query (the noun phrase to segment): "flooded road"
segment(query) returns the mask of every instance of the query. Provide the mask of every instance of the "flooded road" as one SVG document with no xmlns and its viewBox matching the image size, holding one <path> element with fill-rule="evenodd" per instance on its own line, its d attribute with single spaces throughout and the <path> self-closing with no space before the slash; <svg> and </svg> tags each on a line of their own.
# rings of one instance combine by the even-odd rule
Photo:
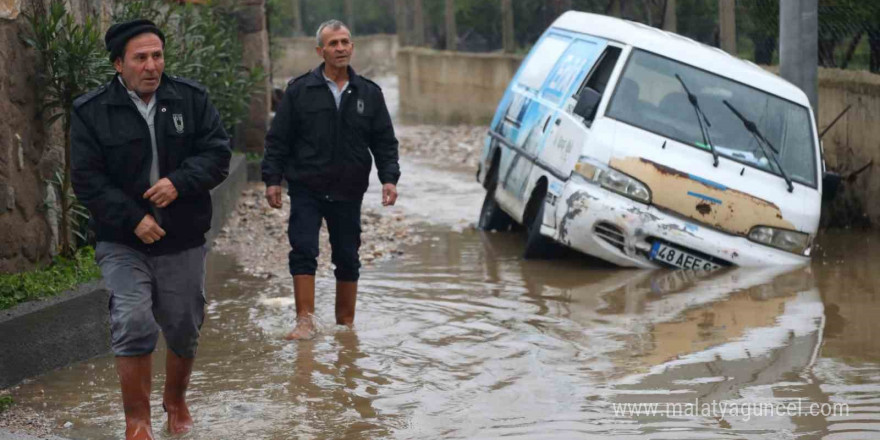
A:
<svg viewBox="0 0 880 440">
<path fill-rule="evenodd" d="M 521 256 L 524 237 L 517 233 L 482 233 L 469 226 L 475 220 L 483 195 L 470 170 L 442 168 L 423 163 L 405 163 L 405 169 L 420 180 L 402 183 L 400 210 L 428 219 L 417 228 L 423 240 L 400 256 L 363 271 L 355 331 L 333 327 L 333 280 L 319 279 L 316 314 L 325 324 L 315 340 L 291 344 L 280 339 L 292 325 L 293 303 L 289 279 L 255 279 L 244 274 L 232 257 L 213 254 L 209 257 L 208 313 L 189 395 L 197 431 L 183 438 L 210 439 L 532 438 L 804 438 L 859 439 L 880 437 L 880 299 L 880 237 L 838 231 L 822 237 L 811 268 L 730 269 L 706 276 L 685 272 L 619 270 L 573 254 L 553 261 L 524 261 Z M 107 356 L 47 374 L 15 390 L 15 401 L 53 417 L 58 426 L 71 421 L 74 427 L 57 432 L 73 439 L 108 439 L 121 437 L 123 416 L 112 357 Z M 158 350 L 154 367 L 153 424 L 157 433 L 164 419 L 160 408 L 163 349 Z M 806 414 L 777 411 L 796 403 Z M 756 412 L 762 403 L 777 409 L 773 414 Z M 714 412 L 702 411 L 706 404 L 717 406 Z M 815 403 L 820 415 L 807 414 Z"/>
</svg>

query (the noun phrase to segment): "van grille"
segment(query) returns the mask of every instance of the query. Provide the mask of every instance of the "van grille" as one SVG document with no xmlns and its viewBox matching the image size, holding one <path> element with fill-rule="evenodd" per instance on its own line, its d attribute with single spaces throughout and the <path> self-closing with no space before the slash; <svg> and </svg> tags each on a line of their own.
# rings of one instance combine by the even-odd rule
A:
<svg viewBox="0 0 880 440">
<path fill-rule="evenodd" d="M 613 246 L 622 251 L 625 243 L 625 238 L 622 229 L 615 225 L 607 222 L 599 222 L 594 227 L 594 233 L 599 237 Z"/>
</svg>

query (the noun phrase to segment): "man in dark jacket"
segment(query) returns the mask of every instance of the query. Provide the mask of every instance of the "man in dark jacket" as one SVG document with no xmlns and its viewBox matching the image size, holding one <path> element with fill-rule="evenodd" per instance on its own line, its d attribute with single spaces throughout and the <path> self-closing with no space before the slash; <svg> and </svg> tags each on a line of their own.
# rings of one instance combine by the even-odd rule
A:
<svg viewBox="0 0 880 440">
<path fill-rule="evenodd" d="M 111 26 L 104 39 L 117 74 L 106 84 L 75 100 L 71 118 L 72 180 L 77 198 L 92 212 L 91 224 L 97 235 L 96 257 L 106 284 L 111 293 L 110 308 L 111 338 L 121 385 L 126 421 L 126 439 L 153 439 L 150 418 L 151 358 L 160 328 L 168 346 L 163 406 L 168 413 L 168 430 L 172 433 L 188 432 L 193 424 L 185 399 L 204 315 L 205 232 L 211 227 L 211 190 L 226 178 L 231 154 L 227 137 L 219 117 L 204 88 L 191 80 L 164 75 L 164 34 L 149 20 L 137 20 Z"/>
<path fill-rule="evenodd" d="M 336 323 L 353 326 L 359 272 L 360 214 L 363 195 L 367 189 L 372 162 L 371 154 L 375 158 L 382 189 L 383 206 L 393 205 L 397 198 L 396 184 L 399 178 L 398 145 L 381 89 L 373 82 L 356 74 L 349 64 L 354 48 L 349 29 L 336 19 L 322 23 L 317 32 L 317 53 L 325 60 L 320 66 L 290 82 L 266 139 L 262 173 L 268 203 L 275 209 L 282 207 L 282 177 L 288 181 L 291 208 L 288 233 L 290 242 L 289 267 L 293 276 L 296 307 L 296 325 L 287 339 L 305 339 L 313 336 L 315 329 L 313 319 L 319 232 L 323 218 L 328 225 L 336 282 Z"/>
</svg>

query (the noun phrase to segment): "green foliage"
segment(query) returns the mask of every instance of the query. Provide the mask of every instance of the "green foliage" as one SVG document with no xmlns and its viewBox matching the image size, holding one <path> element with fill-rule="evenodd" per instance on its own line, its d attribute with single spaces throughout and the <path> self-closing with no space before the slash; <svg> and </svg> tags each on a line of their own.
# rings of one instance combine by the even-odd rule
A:
<svg viewBox="0 0 880 440">
<path fill-rule="evenodd" d="M 46 13 L 37 13 L 26 16 L 31 28 L 23 37 L 24 42 L 37 51 L 45 64 L 38 77 L 42 102 L 41 113 L 49 126 L 61 119 L 64 134 L 70 131 L 70 114 L 75 98 L 102 83 L 112 70 L 108 64 L 102 47 L 100 30 L 96 21 L 88 16 L 82 25 L 76 23 L 72 15 L 67 13 L 63 0 L 52 0 Z M 61 197 L 60 219 L 59 223 L 60 251 L 63 255 L 72 256 L 76 248 L 75 243 L 71 242 L 71 231 L 83 230 L 83 220 L 88 221 L 87 212 L 80 207 L 72 193 L 70 177 L 70 136 L 64 136 L 64 168 L 56 174 L 55 185 Z"/>
<path fill-rule="evenodd" d="M 247 69 L 243 64 L 243 49 L 236 32 L 238 26 L 235 16 L 237 9 L 233 1 L 214 1 L 205 6 L 190 4 L 183 5 L 166 3 L 160 0 L 136 0 L 120 3 L 114 14 L 114 22 L 146 17 L 155 22 L 166 35 L 165 70 L 170 73 L 196 80 L 208 89 L 212 101 L 219 112 L 225 128 L 231 134 L 248 113 L 251 94 L 267 75 L 262 68 Z"/>
<path fill-rule="evenodd" d="M 79 284 L 96 279 L 100 277 L 100 270 L 95 262 L 93 247 L 82 247 L 70 258 L 56 257 L 48 267 L 34 271 L 15 274 L 6 274 L 0 275 L 0 309 L 6 309 L 25 301 L 51 296 L 72 288 Z"/>
<path fill-rule="evenodd" d="M 6 395 L 4 396 L 0 396 L 0 413 L 2 413 L 9 409 L 13 404 L 14 402 L 13 398 L 10 396 Z"/>
</svg>

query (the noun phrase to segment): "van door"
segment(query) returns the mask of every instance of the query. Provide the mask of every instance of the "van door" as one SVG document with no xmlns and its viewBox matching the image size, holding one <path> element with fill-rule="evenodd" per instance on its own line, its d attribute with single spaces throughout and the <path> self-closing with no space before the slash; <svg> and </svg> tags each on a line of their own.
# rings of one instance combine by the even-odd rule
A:
<svg viewBox="0 0 880 440">
<path fill-rule="evenodd" d="M 576 84 L 584 65 L 592 66 L 604 45 L 602 41 L 589 42 L 574 39 L 573 34 L 551 31 L 535 46 L 512 82 L 511 87 L 502 103 L 492 136 L 505 146 L 508 154 L 502 154 L 499 172 L 499 184 L 496 196 L 498 201 L 508 212 L 516 214 L 521 212 L 534 185 L 534 180 L 529 178 L 535 165 L 546 170 L 546 166 L 540 162 L 539 156 L 558 110 L 570 91 L 572 84 Z"/>
<path fill-rule="evenodd" d="M 497 202 L 516 218 L 520 220 L 516 214 L 521 212 L 522 198 L 538 147 L 543 142 L 546 124 L 551 116 L 551 108 L 540 97 L 541 90 L 557 62 L 571 42 L 572 38 L 556 33 L 548 33 L 536 44 L 512 81 L 509 91 L 509 98 L 502 102 L 504 115 L 497 126 L 494 135 L 504 147 L 500 163 L 498 187 L 496 195 Z"/>
<path fill-rule="evenodd" d="M 580 115 L 575 111 L 578 100 L 589 91 L 603 99 L 608 82 L 620 57 L 621 47 L 603 45 L 604 49 L 598 57 L 598 62 L 581 64 L 574 79 L 565 92 L 558 96 L 563 100 L 559 110 L 554 117 L 547 139 L 538 158 L 549 168 L 554 171 L 553 175 L 559 176 L 559 182 L 549 182 L 548 192 L 553 200 L 562 192 L 562 181 L 567 180 L 574 166 L 580 157 L 583 148 L 590 136 L 592 123 L 597 113 Z M 595 44 L 588 46 L 589 42 L 578 41 L 570 48 L 575 49 L 580 43 L 584 43 L 581 50 L 584 51 L 600 47 Z M 555 210 L 547 210 L 545 212 L 548 223 L 555 217 Z"/>
</svg>

